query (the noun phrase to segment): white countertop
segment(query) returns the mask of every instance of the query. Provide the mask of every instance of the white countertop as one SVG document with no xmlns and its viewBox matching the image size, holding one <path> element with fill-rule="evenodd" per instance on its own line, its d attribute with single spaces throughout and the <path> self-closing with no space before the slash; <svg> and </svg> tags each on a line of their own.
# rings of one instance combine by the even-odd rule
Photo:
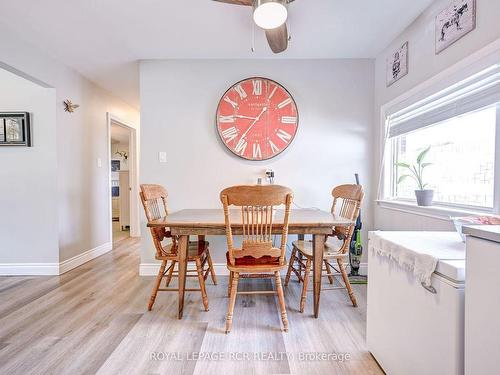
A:
<svg viewBox="0 0 500 375">
<path fill-rule="evenodd" d="M 466 225 L 468 226 L 463 226 L 462 231 L 465 234 L 484 239 L 500 243 L 500 225 Z"/>
</svg>

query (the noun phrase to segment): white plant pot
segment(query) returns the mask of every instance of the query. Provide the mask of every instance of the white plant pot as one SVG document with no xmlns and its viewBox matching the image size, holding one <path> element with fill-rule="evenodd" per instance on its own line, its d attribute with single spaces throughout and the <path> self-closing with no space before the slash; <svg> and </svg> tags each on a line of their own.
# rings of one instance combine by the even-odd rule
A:
<svg viewBox="0 0 500 375">
<path fill-rule="evenodd" d="M 424 190 L 415 190 L 415 194 L 418 206 L 431 206 L 433 202 L 434 190 L 426 189 Z"/>
</svg>

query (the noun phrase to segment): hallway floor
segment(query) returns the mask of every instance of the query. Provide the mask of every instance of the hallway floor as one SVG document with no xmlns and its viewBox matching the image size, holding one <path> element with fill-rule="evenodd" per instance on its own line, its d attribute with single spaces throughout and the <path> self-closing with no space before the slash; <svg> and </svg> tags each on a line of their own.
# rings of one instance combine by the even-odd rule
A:
<svg viewBox="0 0 500 375">
<path fill-rule="evenodd" d="M 115 243 L 130 237 L 130 231 L 129 229 L 121 231 L 120 224 L 118 221 L 113 221 L 112 223 L 112 227 L 113 233 L 112 231 L 113 239 L 113 243 Z"/>
</svg>

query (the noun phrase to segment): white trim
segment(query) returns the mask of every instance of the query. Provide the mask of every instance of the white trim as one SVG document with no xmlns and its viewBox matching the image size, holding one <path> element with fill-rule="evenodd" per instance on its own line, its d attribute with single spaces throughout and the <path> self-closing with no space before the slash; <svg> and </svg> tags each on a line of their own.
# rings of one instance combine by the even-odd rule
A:
<svg viewBox="0 0 500 375">
<path fill-rule="evenodd" d="M 0 276 L 53 276 L 60 275 L 73 269 L 108 252 L 112 250 L 113 247 L 111 242 L 109 242 L 91 249 L 59 263 L 6 263 L 0 264 Z"/>
<path fill-rule="evenodd" d="M 107 161 L 106 165 L 108 172 L 108 186 L 109 186 L 107 199 L 109 199 L 108 215 L 109 223 L 109 238 L 112 243 L 112 210 L 111 187 L 111 146 L 111 124 L 115 123 L 130 130 L 129 155 L 129 175 L 131 192 L 130 190 L 130 237 L 140 237 L 140 211 L 138 195 L 138 164 L 137 143 L 138 139 L 137 130 L 135 126 L 122 120 L 117 116 L 111 113 L 107 112 L 107 154 L 105 160 Z"/>
<path fill-rule="evenodd" d="M 430 78 L 408 90 L 403 94 L 380 106 L 379 121 L 380 128 L 379 139 L 379 169 L 377 198 L 377 202 L 387 202 L 388 195 L 384 181 L 386 175 L 385 170 L 388 166 L 385 157 L 387 146 L 386 141 L 388 134 L 387 120 L 388 116 L 400 109 L 401 105 L 408 106 L 407 101 L 413 98 L 415 103 L 422 99 L 417 97 L 425 94 L 427 90 L 432 89 L 435 93 L 476 73 L 498 62 L 498 55 L 500 52 L 500 38 L 499 38 L 472 54 L 466 57 Z M 495 207 L 494 211 L 498 213 L 500 202 L 494 201 Z M 497 135 L 496 146 L 500 143 L 497 130 Z M 418 214 L 421 211 L 404 211 Z M 423 213 L 422 216 L 426 216 L 435 217 L 435 216 Z M 436 218 L 443 218 L 443 215 L 437 215 Z M 495 188 L 498 180 L 495 177 Z M 499 159 L 497 152 L 496 162 Z M 400 212 L 405 210 L 399 208 Z M 392 207 L 392 209 L 399 210 L 396 208 Z"/>
<path fill-rule="evenodd" d="M 0 265 L 0 276 L 50 276 L 59 274 L 59 263 L 4 263 Z"/>
<path fill-rule="evenodd" d="M 157 276 L 159 271 L 160 263 L 141 263 L 139 269 L 139 276 Z M 229 276 L 229 272 L 227 268 L 226 263 L 214 263 L 215 272 L 217 276 Z M 368 263 L 361 263 L 359 271 L 361 275 L 367 275 L 368 267 Z M 349 264 L 346 268 L 348 273 L 350 269 Z M 281 272 L 286 274 L 286 269 Z"/>
<path fill-rule="evenodd" d="M 63 274 L 81 265 L 102 255 L 112 250 L 113 246 L 111 242 L 101 245 L 96 247 L 59 263 L 59 274 Z"/>
<path fill-rule="evenodd" d="M 442 206 L 429 206 L 425 207 L 419 206 L 413 203 L 391 200 L 376 200 L 377 204 L 380 208 L 395 211 L 413 214 L 420 216 L 447 221 L 451 221 L 450 217 L 469 216 L 473 215 L 476 216 L 483 216 L 492 215 L 493 212 L 477 211 L 458 209 Z"/>
</svg>

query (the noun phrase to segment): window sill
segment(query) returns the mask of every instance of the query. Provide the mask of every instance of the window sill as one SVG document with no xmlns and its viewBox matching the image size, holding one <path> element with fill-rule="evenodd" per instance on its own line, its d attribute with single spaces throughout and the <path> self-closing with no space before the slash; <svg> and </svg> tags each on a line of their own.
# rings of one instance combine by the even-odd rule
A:
<svg viewBox="0 0 500 375">
<path fill-rule="evenodd" d="M 494 209 L 483 209 L 479 208 L 475 209 L 458 208 L 440 205 L 426 206 L 428 207 L 419 206 L 414 202 L 409 202 L 394 200 L 377 200 L 377 205 L 382 208 L 397 211 L 423 216 L 430 217 L 441 220 L 450 221 L 450 217 L 495 215 Z"/>
</svg>

